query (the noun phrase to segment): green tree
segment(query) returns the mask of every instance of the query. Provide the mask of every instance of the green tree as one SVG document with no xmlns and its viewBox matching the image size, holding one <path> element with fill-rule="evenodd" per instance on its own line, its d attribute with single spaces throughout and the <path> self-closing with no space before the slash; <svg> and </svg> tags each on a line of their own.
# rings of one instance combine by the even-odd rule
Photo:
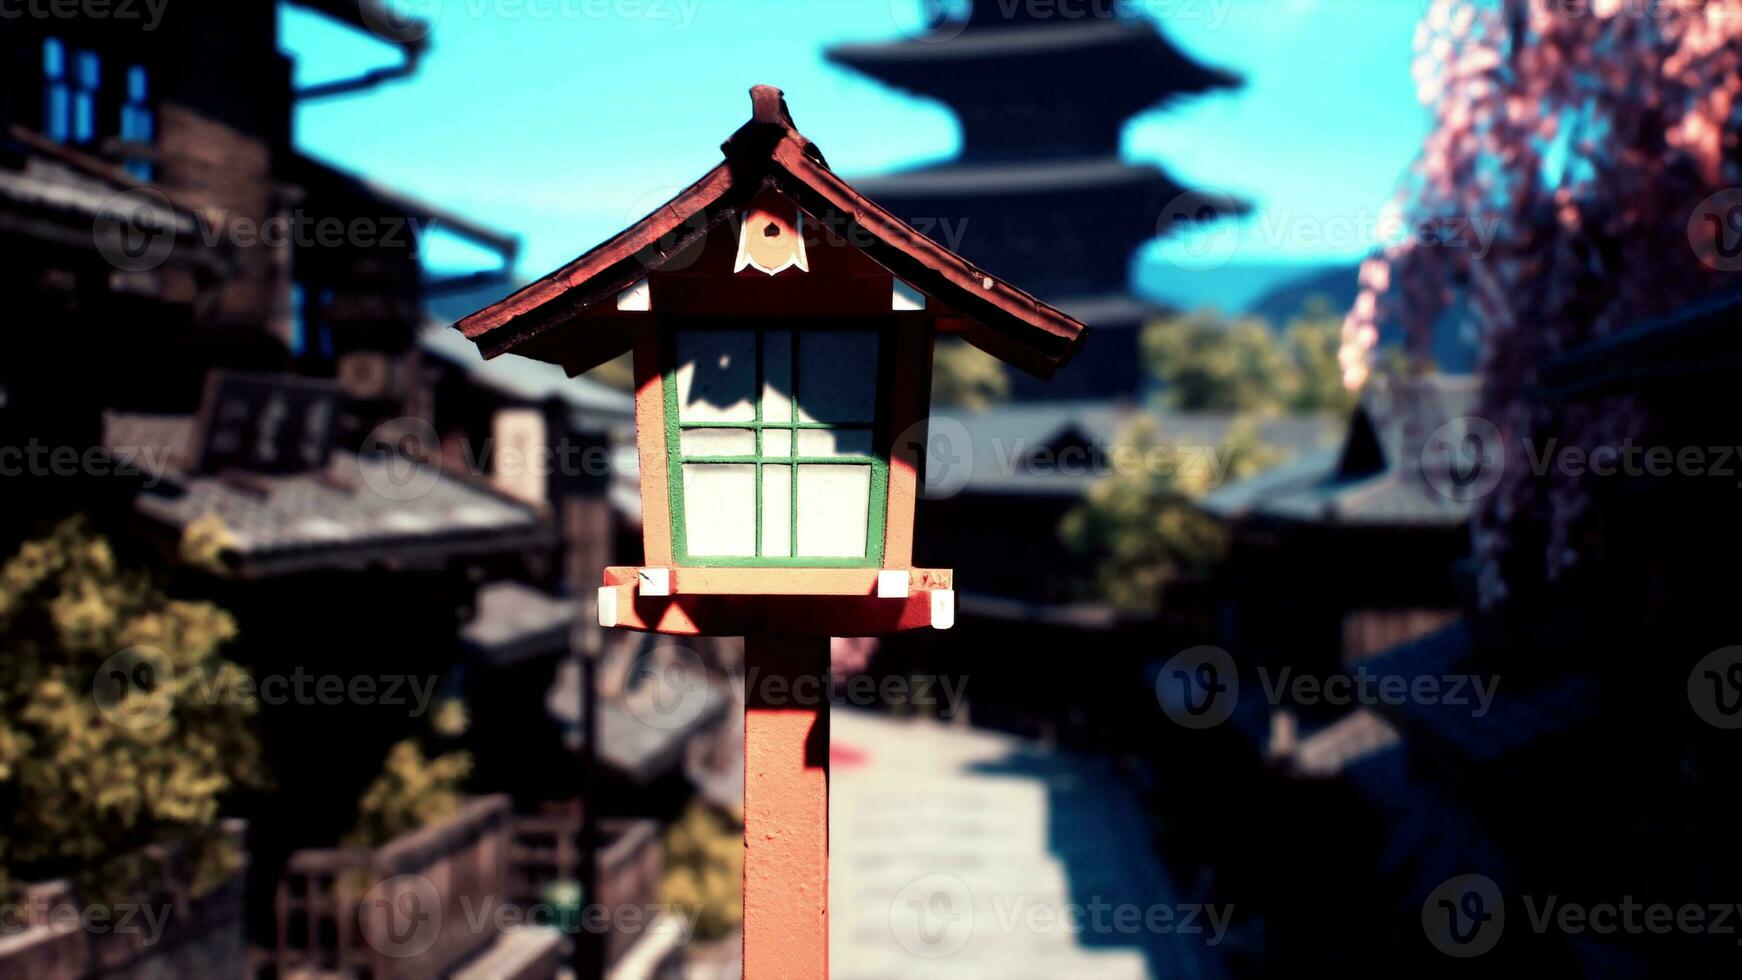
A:
<svg viewBox="0 0 1742 980">
<path fill-rule="evenodd" d="M 1221 525 L 1194 506 L 1194 499 L 1225 481 L 1241 480 L 1276 462 L 1277 452 L 1263 445 L 1249 419 L 1236 422 L 1225 445 L 1214 448 L 1213 458 L 1197 450 L 1181 454 L 1154 418 L 1141 416 L 1121 434 L 1110 455 L 1136 465 L 1118 465 L 1090 489 L 1087 501 L 1067 514 L 1061 526 L 1062 538 L 1073 551 L 1099 557 L 1093 592 L 1120 609 L 1149 612 L 1157 607 L 1168 584 L 1187 571 L 1206 566 L 1222 557 L 1227 543 Z"/>
<path fill-rule="evenodd" d="M 724 937 L 743 922 L 743 821 L 726 814 L 698 799 L 692 803 L 684 815 L 668 829 L 665 839 L 665 862 L 661 888 L 661 902 L 697 912 L 696 939 L 707 942 Z"/>
<path fill-rule="evenodd" d="M 1145 362 L 1162 387 L 1161 402 L 1167 409 L 1184 413 L 1236 413 L 1238 418 L 1220 447 L 1175 447 L 1157 419 L 1143 418 L 1123 432 L 1111 451 L 1112 460 L 1125 462 L 1091 488 L 1086 501 L 1067 515 L 1059 531 L 1072 551 L 1100 558 L 1090 593 L 1124 609 L 1153 610 L 1170 582 L 1216 561 L 1226 548 L 1224 528 L 1194 505 L 1195 498 L 1223 482 L 1238 481 L 1282 460 L 1283 454 L 1261 443 L 1254 419 L 1277 414 L 1343 416 L 1353 408 L 1355 395 L 1344 388 L 1338 358 L 1341 324 L 1324 301 L 1314 299 L 1279 333 L 1261 318 L 1225 318 L 1211 309 L 1169 317 L 1147 325 L 1140 341 Z"/>
<path fill-rule="evenodd" d="M 937 340 L 933 361 L 932 400 L 935 405 L 979 410 L 1008 398 L 1010 385 L 1009 378 L 1001 362 L 961 340 L 947 337 Z"/>
<path fill-rule="evenodd" d="M 408 738 L 397 743 L 390 749 L 382 772 L 366 790 L 359 802 L 357 825 L 345 842 L 348 846 L 370 848 L 380 847 L 404 835 L 451 817 L 458 812 L 464 800 L 462 785 L 473 769 L 470 753 L 454 752 L 428 758 L 415 738 Z"/>
<path fill-rule="evenodd" d="M 624 354 L 601 364 L 587 373 L 587 377 L 608 387 L 627 392 L 633 392 L 635 388 L 632 355 Z"/>
<path fill-rule="evenodd" d="M 0 569 L 0 884 L 70 876 L 89 896 L 122 897 L 148 884 L 142 854 L 150 843 L 186 844 L 196 893 L 215 885 L 240 864 L 240 857 L 218 830 L 221 800 L 233 788 L 261 784 L 259 747 L 249 721 L 252 705 L 213 694 L 225 678 L 243 677 L 242 669 L 219 655 L 237 633 L 232 616 L 212 604 L 171 599 L 150 574 L 123 568 L 110 543 L 73 518 L 42 539 L 27 542 Z"/>
<path fill-rule="evenodd" d="M 1284 334 L 1283 346 L 1291 365 L 1285 385 L 1285 412 L 1297 415 L 1327 414 L 1341 417 L 1352 411 L 1359 393 L 1346 386 L 1338 359 L 1341 342 L 1342 319 L 1322 297 L 1314 297 L 1302 312 L 1290 321 Z"/>
<path fill-rule="evenodd" d="M 1144 360 L 1162 387 L 1163 405 L 1178 411 L 1312 414 L 1322 412 L 1343 413 L 1352 406 L 1353 395 L 1344 388 L 1337 358 L 1342 323 L 1323 300 L 1315 299 L 1278 334 L 1266 321 L 1255 317 L 1227 318 L 1209 309 L 1164 318 L 1146 326 L 1141 339 Z"/>
<path fill-rule="evenodd" d="M 1151 372 L 1161 383 L 1163 404 L 1174 410 L 1202 412 L 1279 412 L 1286 400 L 1288 362 L 1273 330 L 1261 320 L 1253 318 L 1228 319 L 1210 309 L 1163 318 L 1146 326 L 1141 337 L 1142 353 Z"/>
</svg>

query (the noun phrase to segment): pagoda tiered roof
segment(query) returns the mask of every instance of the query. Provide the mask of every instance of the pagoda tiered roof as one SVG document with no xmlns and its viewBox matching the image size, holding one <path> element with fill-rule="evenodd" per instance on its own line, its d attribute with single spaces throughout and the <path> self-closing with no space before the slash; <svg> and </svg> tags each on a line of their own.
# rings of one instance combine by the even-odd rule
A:
<svg viewBox="0 0 1742 980">
<path fill-rule="evenodd" d="M 991 27 L 976 23 L 898 42 L 838 45 L 827 52 L 829 59 L 903 90 L 947 103 L 963 121 L 966 156 L 977 156 L 1011 136 L 1026 140 L 1024 156 L 1056 150 L 1081 153 L 1088 147 L 1116 153 L 1118 129 L 1125 118 L 1148 109 L 1163 108 L 1179 98 L 1240 86 L 1239 75 L 1200 63 L 1174 45 L 1149 20 L 1117 18 L 1076 22 L 1044 22 Z M 1018 118 L 1002 110 L 1019 105 L 1034 107 L 1032 118 Z"/>
<path fill-rule="evenodd" d="M 1121 160 L 1123 131 L 1132 117 L 1191 96 L 1239 87 L 1241 76 L 1200 62 L 1168 39 L 1158 22 L 1124 4 L 1058 5 L 979 0 L 966 4 L 965 14 L 934 18 L 928 30 L 896 41 L 837 45 L 826 57 L 902 91 L 945 103 L 959 120 L 962 144 L 956 159 L 861 182 L 861 186 L 882 205 L 989 271 L 1023 282 L 1054 306 L 1069 296 L 1106 337 L 1089 356 L 1095 364 L 1049 390 L 1011 379 L 1015 398 L 1097 397 L 1137 394 L 1146 383 L 1135 329 L 1157 311 L 1128 291 L 1131 261 L 1145 243 L 1173 232 L 1181 221 L 1205 222 L 1242 216 L 1250 206 L 1222 191 L 1185 185 L 1154 164 Z"/>
<path fill-rule="evenodd" d="M 873 196 L 881 193 L 906 197 L 935 195 L 952 197 L 1017 194 L 1037 194 L 1055 190 L 1079 191 L 1102 187 L 1152 184 L 1159 179 L 1166 182 L 1173 195 L 1185 190 L 1154 165 L 1129 163 L 1115 156 L 989 163 L 953 163 L 903 172 L 898 176 L 860 180 L 857 185 Z"/>
<path fill-rule="evenodd" d="M 1242 78 L 1234 73 L 1204 65 L 1176 47 L 1149 20 L 1119 18 L 1091 20 L 1058 24 L 1047 22 L 992 26 L 974 23 L 952 36 L 948 27 L 929 36 L 889 42 L 844 44 L 832 47 L 827 54 L 833 60 L 876 77 L 931 66 L 1019 62 L 1027 70 L 1035 67 L 1035 58 L 1119 59 L 1125 69 L 1138 65 L 1154 68 L 1148 75 L 1167 79 L 1169 91 L 1190 94 L 1240 86 Z"/>
<path fill-rule="evenodd" d="M 1197 196 L 1155 164 L 1127 162 L 1112 156 L 999 161 L 956 161 L 857 182 L 866 194 L 894 212 L 908 217 L 922 231 L 996 274 L 1026 283 L 1038 294 L 1052 297 L 1109 294 L 1125 290 L 1130 256 L 1147 241 L 1172 232 L 1179 221 L 1199 220 L 1205 207 L 1218 218 L 1236 217 L 1247 211 L 1245 202 L 1213 192 Z"/>
</svg>

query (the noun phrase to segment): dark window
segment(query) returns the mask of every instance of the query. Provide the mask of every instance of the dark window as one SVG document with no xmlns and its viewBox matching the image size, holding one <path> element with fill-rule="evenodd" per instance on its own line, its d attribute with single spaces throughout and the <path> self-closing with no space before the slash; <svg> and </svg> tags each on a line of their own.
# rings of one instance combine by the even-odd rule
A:
<svg viewBox="0 0 1742 980">
<path fill-rule="evenodd" d="M 128 68 L 126 76 L 125 101 L 121 109 L 121 139 L 127 146 L 147 146 L 155 140 L 155 116 L 150 102 L 149 75 L 145 66 L 133 65 Z M 141 180 L 152 180 L 153 168 L 149 159 L 130 154 L 123 162 L 129 172 Z"/>
<path fill-rule="evenodd" d="M 141 64 L 107 66 L 102 52 L 69 47 L 60 38 L 47 38 L 42 47 L 43 116 L 42 132 L 57 143 L 87 147 L 100 147 L 107 141 L 117 140 L 125 146 L 122 163 L 126 170 L 142 180 L 153 179 L 153 168 L 148 156 L 138 150 L 153 143 L 157 133 L 150 69 Z"/>
<path fill-rule="evenodd" d="M 71 92 L 65 46 L 58 39 L 50 38 L 44 42 L 42 58 L 44 90 L 44 133 L 56 142 L 65 143 L 69 141 L 72 132 L 71 111 Z"/>
<path fill-rule="evenodd" d="M 289 345 L 292 356 L 314 364 L 332 362 L 336 349 L 333 325 L 325 316 L 335 298 L 335 290 L 325 287 L 309 287 L 299 282 L 292 285 L 291 308 L 291 327 Z"/>
<path fill-rule="evenodd" d="M 293 283 L 291 290 L 291 318 L 289 344 L 290 354 L 299 358 L 304 354 L 307 348 L 308 323 L 306 290 L 302 283 Z"/>
<path fill-rule="evenodd" d="M 83 145 L 93 143 L 99 136 L 97 121 L 97 100 L 101 89 L 102 73 L 101 58 L 93 51 L 78 51 L 74 57 L 74 71 L 72 105 L 72 142 Z"/>
</svg>

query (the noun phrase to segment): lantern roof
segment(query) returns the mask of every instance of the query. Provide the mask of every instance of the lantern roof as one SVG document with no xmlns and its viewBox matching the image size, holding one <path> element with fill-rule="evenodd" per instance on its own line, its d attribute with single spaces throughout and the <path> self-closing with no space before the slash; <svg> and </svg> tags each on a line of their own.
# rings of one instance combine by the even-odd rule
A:
<svg viewBox="0 0 1742 980">
<path fill-rule="evenodd" d="M 575 375 L 631 349 L 630 317 L 615 315 L 615 298 L 701 243 L 714 228 L 733 220 L 760 195 L 776 191 L 812 215 L 827 215 L 850 233 L 845 238 L 902 282 L 937 301 L 948 328 L 979 348 L 1037 377 L 1048 378 L 1077 352 L 1089 331 L 1083 323 L 954 254 L 864 196 L 832 172 L 819 149 L 797 131 L 780 89 L 762 84 L 752 88 L 753 117 L 722 145 L 724 160 L 691 186 L 638 222 L 568 264 L 455 324 L 488 358 L 509 352 L 558 363 Z"/>
</svg>

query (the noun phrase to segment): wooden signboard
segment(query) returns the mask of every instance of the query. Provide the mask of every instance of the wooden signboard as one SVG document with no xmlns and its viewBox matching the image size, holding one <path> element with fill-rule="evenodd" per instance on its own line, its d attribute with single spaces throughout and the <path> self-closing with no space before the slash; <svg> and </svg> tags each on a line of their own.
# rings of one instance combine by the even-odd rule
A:
<svg viewBox="0 0 1742 980">
<path fill-rule="evenodd" d="M 216 370 L 209 373 L 190 448 L 194 456 L 191 468 L 197 472 L 214 473 L 229 469 L 263 473 L 299 472 L 324 467 L 331 454 L 338 420 L 346 395 L 337 383 L 278 374 L 258 375 Z"/>
</svg>

